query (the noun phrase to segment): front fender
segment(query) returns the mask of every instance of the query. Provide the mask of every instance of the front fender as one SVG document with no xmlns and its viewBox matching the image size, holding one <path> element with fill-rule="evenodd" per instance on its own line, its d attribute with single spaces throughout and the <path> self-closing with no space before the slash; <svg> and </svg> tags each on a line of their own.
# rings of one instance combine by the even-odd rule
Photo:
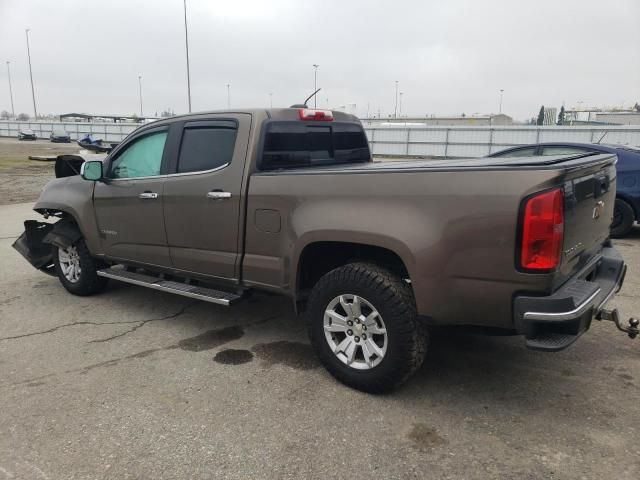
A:
<svg viewBox="0 0 640 480">
<path fill-rule="evenodd" d="M 101 254 L 98 231 L 93 204 L 93 198 L 94 182 L 87 181 L 78 176 L 53 179 L 44 188 L 33 209 L 42 214 L 49 212 L 64 212 L 73 218 L 84 238 L 90 252 L 95 255 Z"/>
</svg>

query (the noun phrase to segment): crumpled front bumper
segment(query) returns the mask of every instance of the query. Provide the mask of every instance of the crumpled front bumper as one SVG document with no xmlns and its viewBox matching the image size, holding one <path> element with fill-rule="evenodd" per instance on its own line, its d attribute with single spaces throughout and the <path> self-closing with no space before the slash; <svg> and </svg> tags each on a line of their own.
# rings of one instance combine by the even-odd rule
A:
<svg viewBox="0 0 640 480">
<path fill-rule="evenodd" d="M 31 220 L 24 221 L 25 228 L 24 232 L 12 245 L 32 266 L 48 274 L 54 275 L 52 245 L 43 241 L 48 234 L 53 230 L 54 224 Z"/>
<path fill-rule="evenodd" d="M 606 246 L 602 251 L 595 268 L 584 277 L 578 275 L 570 280 L 552 295 L 543 297 L 525 296 L 517 296 L 514 300 L 514 323 L 517 331 L 525 336 L 527 347 L 535 350 L 556 351 L 564 349 L 577 340 L 582 333 L 589 329 L 592 320 L 598 315 L 605 305 L 621 288 L 626 274 L 626 264 L 615 248 Z"/>
</svg>

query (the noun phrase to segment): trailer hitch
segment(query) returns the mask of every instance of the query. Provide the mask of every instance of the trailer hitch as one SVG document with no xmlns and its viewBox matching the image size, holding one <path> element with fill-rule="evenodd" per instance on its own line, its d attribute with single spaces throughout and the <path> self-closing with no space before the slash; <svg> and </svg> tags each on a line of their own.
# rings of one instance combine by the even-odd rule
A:
<svg viewBox="0 0 640 480">
<path fill-rule="evenodd" d="M 631 339 L 635 339 L 640 333 L 640 320 L 633 318 L 629 318 L 628 323 L 628 327 L 623 325 L 618 313 L 618 309 L 609 310 L 601 309 L 597 314 L 595 318 L 598 320 L 612 321 L 620 331 L 625 332 Z"/>
</svg>

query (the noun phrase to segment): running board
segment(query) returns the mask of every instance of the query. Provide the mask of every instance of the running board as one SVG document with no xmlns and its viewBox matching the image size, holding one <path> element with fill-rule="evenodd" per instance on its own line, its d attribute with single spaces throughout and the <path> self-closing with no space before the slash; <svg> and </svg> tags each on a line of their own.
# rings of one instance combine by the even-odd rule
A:
<svg viewBox="0 0 640 480">
<path fill-rule="evenodd" d="M 229 306 L 241 299 L 241 295 L 175 281 L 167 280 L 151 275 L 143 274 L 136 272 L 128 271 L 122 268 L 112 267 L 110 268 L 96 271 L 98 276 L 166 292 L 184 296 L 200 300 L 225 306 Z"/>
</svg>

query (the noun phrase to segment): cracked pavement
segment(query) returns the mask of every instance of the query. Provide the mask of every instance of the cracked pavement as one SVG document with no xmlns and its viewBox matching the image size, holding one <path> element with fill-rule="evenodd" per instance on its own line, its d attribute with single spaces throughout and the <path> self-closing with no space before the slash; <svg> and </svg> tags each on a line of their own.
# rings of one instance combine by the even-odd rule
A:
<svg viewBox="0 0 640 480">
<path fill-rule="evenodd" d="M 390 396 L 370 396 L 337 384 L 318 364 L 308 346 L 304 323 L 293 314 L 287 299 L 258 294 L 237 306 L 225 308 L 151 290 L 113 282 L 101 295 L 81 298 L 68 295 L 55 279 L 35 271 L 10 247 L 26 218 L 37 218 L 29 204 L 0 205 L 0 480 L 14 479 L 354 478 L 543 478 L 570 479 L 595 478 L 640 479 L 640 339 L 633 342 L 608 323 L 594 322 L 592 329 L 568 350 L 554 354 L 526 351 L 520 338 L 479 336 L 463 332 L 435 331 L 425 365 L 405 387 Z M 640 228 L 632 236 L 616 243 L 630 266 L 625 285 L 614 303 L 626 315 L 640 315 Z"/>
</svg>

